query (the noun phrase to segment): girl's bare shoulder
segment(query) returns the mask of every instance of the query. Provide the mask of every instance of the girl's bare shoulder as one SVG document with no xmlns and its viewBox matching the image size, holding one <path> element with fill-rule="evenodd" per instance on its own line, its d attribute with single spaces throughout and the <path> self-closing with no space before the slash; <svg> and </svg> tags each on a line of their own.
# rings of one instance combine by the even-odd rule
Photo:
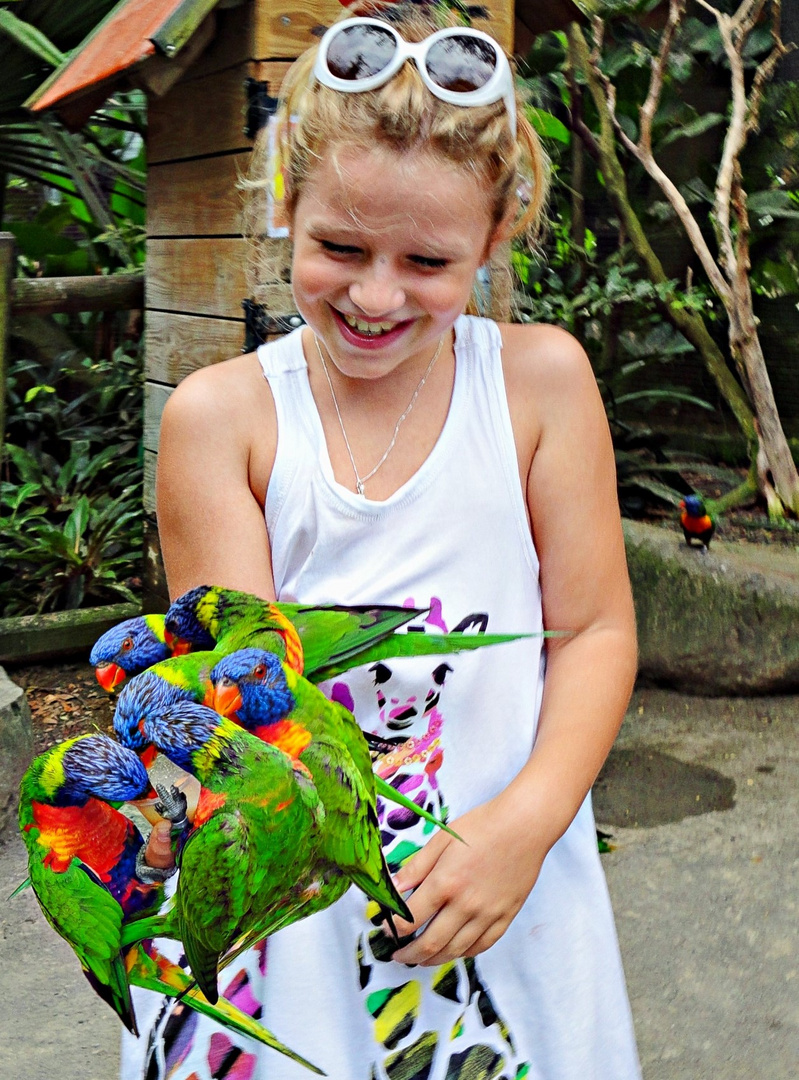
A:
<svg viewBox="0 0 799 1080">
<path fill-rule="evenodd" d="M 592 368 L 584 349 L 572 335 L 558 327 L 542 324 L 505 324 L 500 327 L 503 341 L 503 369 L 510 412 L 518 443 L 536 448 L 545 430 L 553 425 L 562 425 L 565 418 L 578 422 L 580 417 L 605 416 Z"/>
<path fill-rule="evenodd" d="M 195 420 L 207 415 L 218 417 L 222 413 L 227 419 L 231 414 L 249 411 L 272 397 L 267 383 L 263 376 L 255 353 L 248 353 L 195 370 L 180 382 L 170 397 L 170 405 L 173 411 L 180 411 L 193 414 Z"/>
<path fill-rule="evenodd" d="M 247 472 L 253 491 L 265 492 L 277 447 L 277 420 L 271 391 L 254 352 L 196 370 L 181 381 L 168 400 L 162 417 L 161 440 L 166 447 L 190 448 L 193 455 L 212 453 L 220 463 L 236 463 Z"/>
<path fill-rule="evenodd" d="M 577 339 L 560 327 L 543 324 L 504 324 L 500 327 L 503 341 L 503 363 L 508 386 L 523 392 L 525 388 L 541 394 L 569 394 L 587 379 L 593 383 L 594 379 L 588 357 Z"/>
</svg>

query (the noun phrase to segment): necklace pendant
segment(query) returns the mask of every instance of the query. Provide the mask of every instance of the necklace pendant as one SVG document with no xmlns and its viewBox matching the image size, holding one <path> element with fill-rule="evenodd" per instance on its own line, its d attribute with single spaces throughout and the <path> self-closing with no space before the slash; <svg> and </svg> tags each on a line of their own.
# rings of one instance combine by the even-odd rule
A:
<svg viewBox="0 0 799 1080">
<path fill-rule="evenodd" d="M 365 497 L 365 488 L 363 482 L 358 477 L 356 480 L 356 486 L 357 494 L 362 497 Z"/>
</svg>

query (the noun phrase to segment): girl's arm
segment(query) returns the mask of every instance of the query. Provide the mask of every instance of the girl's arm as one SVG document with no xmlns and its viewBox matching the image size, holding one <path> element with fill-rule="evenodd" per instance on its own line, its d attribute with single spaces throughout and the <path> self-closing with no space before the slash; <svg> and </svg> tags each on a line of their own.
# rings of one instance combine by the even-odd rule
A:
<svg viewBox="0 0 799 1080">
<path fill-rule="evenodd" d="M 533 888 L 546 854 L 568 828 L 596 777 L 619 729 L 637 671 L 634 617 L 617 502 L 613 452 L 601 399 L 585 353 L 569 335 L 550 327 L 508 327 L 504 329 L 506 384 L 532 530 L 540 561 L 545 628 L 572 631 L 571 637 L 548 639 L 545 689 L 535 746 L 525 766 L 504 792 L 452 823 L 468 847 L 439 832 L 396 876 L 399 889 L 416 889 L 410 901 L 417 926 L 432 921 L 416 940 L 394 955 L 406 963 L 436 964 L 485 950 L 502 935 Z M 399 923 L 401 934 L 411 929 Z"/>
<path fill-rule="evenodd" d="M 276 450 L 277 427 L 272 396 L 253 353 L 193 373 L 173 391 L 162 416 L 156 487 L 158 528 L 171 599 L 200 584 L 211 584 L 240 589 L 268 599 L 275 599 L 268 537 L 265 524 L 263 502 Z"/>
<path fill-rule="evenodd" d="M 254 356 L 250 354 L 192 373 L 177 387 L 166 404 L 161 423 L 156 489 L 158 529 L 171 600 L 196 585 L 213 584 L 244 590 L 267 599 L 275 599 L 268 535 L 265 526 L 263 502 L 276 450 L 277 428 L 273 399 Z M 151 866 L 165 869 L 175 864 L 171 844 L 171 823 L 165 820 L 155 824 L 148 839 L 146 859 Z"/>
</svg>

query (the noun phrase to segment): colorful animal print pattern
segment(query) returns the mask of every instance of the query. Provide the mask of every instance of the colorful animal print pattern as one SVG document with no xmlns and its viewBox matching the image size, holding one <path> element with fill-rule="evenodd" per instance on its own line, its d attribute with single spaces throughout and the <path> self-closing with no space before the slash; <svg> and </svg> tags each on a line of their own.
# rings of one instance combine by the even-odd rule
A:
<svg viewBox="0 0 799 1080">
<path fill-rule="evenodd" d="M 511 1031 L 499 1012 L 474 958 L 463 958 L 432 969 L 390 964 L 395 945 L 383 931 L 376 904 L 366 909 L 375 926 L 359 935 L 357 958 L 363 1004 L 372 1021 L 375 1042 L 381 1049 L 371 1066 L 370 1080 L 489 1080 L 522 1080 L 530 1073 L 530 1064 L 519 1057 Z M 375 761 L 375 772 L 427 810 L 447 821 L 447 806 L 438 781 L 444 754 L 441 736 L 444 719 L 439 707 L 446 680 L 454 671 L 448 663 L 439 663 L 432 672 L 424 700 L 392 697 L 392 671 L 381 662 L 372 669 L 381 723 L 378 730 L 383 741 Z M 422 846 L 433 827 L 411 811 L 378 801 L 378 815 L 387 862 L 393 873 Z M 476 628 L 485 633 L 488 619 L 486 615 L 472 615 L 458 623 L 457 630 Z M 434 598 L 428 618 L 446 632 L 440 605 Z M 398 733 L 410 728 L 422 733 L 404 736 Z M 333 696 L 343 697 L 346 691 L 340 684 Z"/>
<path fill-rule="evenodd" d="M 235 1037 L 201 1020 L 199 1014 L 178 1001 L 164 999 L 157 1020 L 150 1030 L 142 1080 L 170 1080 L 179 1076 L 183 1080 L 251 1080 L 256 1074 L 257 1058 L 236 1043 Z M 263 941 L 240 957 L 231 971 L 224 971 L 220 977 L 223 995 L 245 1013 L 255 1018 L 261 1017 L 262 1006 L 258 998 L 258 989 L 266 974 L 267 942 Z M 202 1066 L 185 1075 L 180 1069 L 190 1051 L 194 1061 L 203 1061 Z M 180 963 L 185 967 L 185 957 L 180 956 Z"/>
</svg>

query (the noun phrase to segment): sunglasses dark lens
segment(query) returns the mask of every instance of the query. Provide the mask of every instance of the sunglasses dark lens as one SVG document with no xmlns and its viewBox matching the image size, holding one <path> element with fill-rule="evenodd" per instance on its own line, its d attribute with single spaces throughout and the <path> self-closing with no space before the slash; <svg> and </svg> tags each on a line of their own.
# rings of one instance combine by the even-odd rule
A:
<svg viewBox="0 0 799 1080">
<path fill-rule="evenodd" d="M 492 45 L 480 39 L 465 35 L 463 36 L 453 35 L 440 40 L 429 49 L 426 58 L 426 65 L 429 76 L 440 88 L 456 92 L 465 93 L 477 90 L 486 85 L 494 74 L 497 67 L 497 55 Z"/>
<path fill-rule="evenodd" d="M 388 30 L 367 24 L 344 28 L 334 37 L 329 46 L 327 54 L 327 67 L 334 76 L 343 80 L 354 81 L 367 78 L 377 74 L 386 68 L 396 53 L 397 47 L 395 38 Z"/>
</svg>

